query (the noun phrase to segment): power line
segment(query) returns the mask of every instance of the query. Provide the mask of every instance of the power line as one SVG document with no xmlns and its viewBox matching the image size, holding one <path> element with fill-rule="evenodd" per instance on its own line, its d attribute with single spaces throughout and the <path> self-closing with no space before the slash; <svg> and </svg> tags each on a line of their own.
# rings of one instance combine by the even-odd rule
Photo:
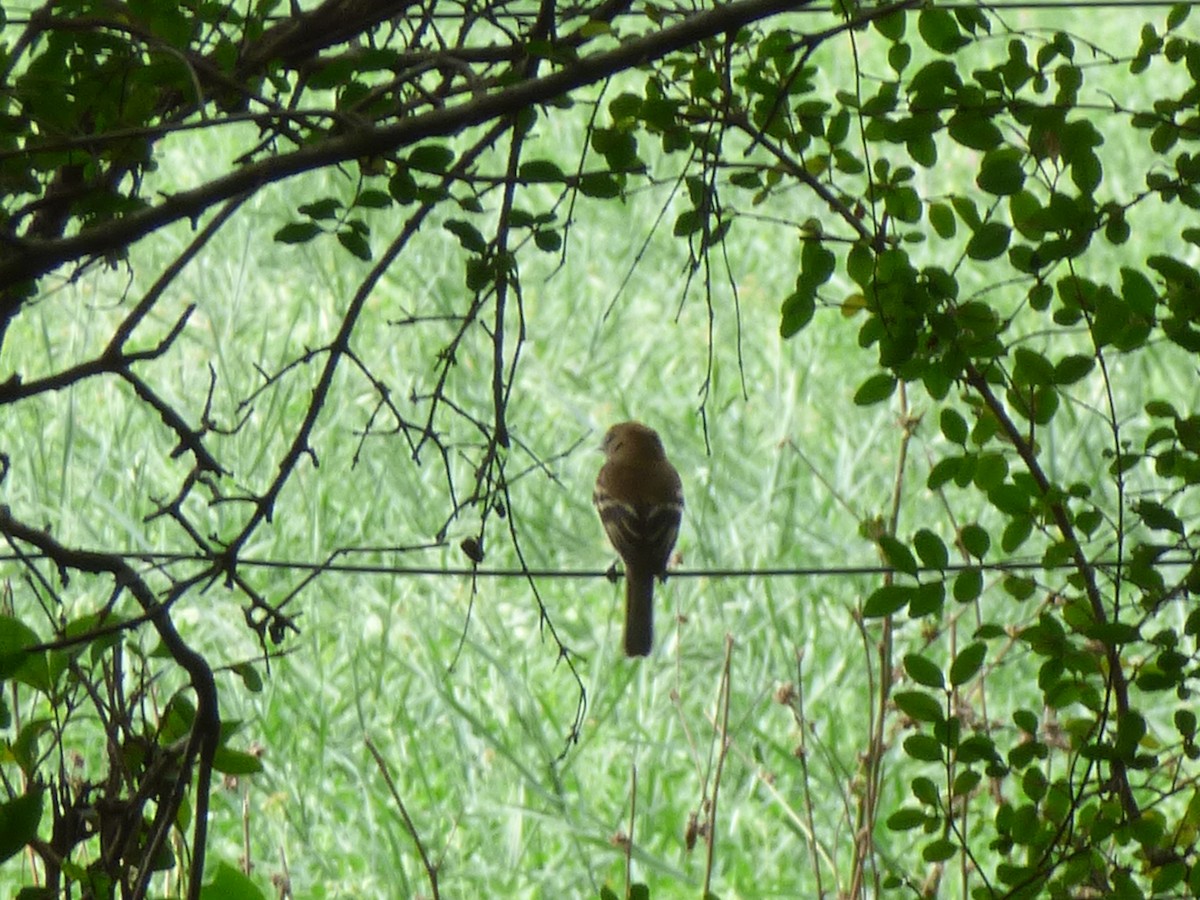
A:
<svg viewBox="0 0 1200 900">
<path fill-rule="evenodd" d="M 417 566 L 243 558 L 236 561 L 237 567 L 346 574 L 429 577 L 605 579 L 611 577 L 612 569 L 576 569 L 504 567 L 492 568 Z M 905 573 L 885 565 L 759 567 L 731 567 L 671 570 L 670 578 L 814 578 L 876 576 Z M 939 568 L 918 568 L 917 575 L 935 576 L 976 570 L 1009 573 L 1070 570 L 1075 568 L 1074 563 L 1064 562 L 1048 566 L 1039 561 L 1030 559 L 987 563 L 951 563 Z M 212 564 L 212 558 L 192 554 L 120 552 L 112 554 L 125 560 L 159 566 L 189 563 Z M 1155 567 L 1181 567 L 1196 564 L 1196 558 L 1180 556 L 1155 560 Z M 6 554 L 0 554 L 0 563 L 47 558 L 44 554 Z M 1131 565 L 1129 560 L 1098 560 L 1091 564 L 1098 569 L 1110 570 Z"/>
</svg>

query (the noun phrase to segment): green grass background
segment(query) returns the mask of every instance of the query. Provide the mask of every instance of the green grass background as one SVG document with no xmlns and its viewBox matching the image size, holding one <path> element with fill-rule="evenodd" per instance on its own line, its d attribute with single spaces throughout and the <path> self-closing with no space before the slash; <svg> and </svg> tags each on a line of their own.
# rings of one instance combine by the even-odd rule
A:
<svg viewBox="0 0 1200 900">
<path fill-rule="evenodd" d="M 381 750 L 449 896 L 580 897 L 623 883 L 633 767 L 638 771 L 632 871 L 659 896 L 698 896 L 706 853 L 683 846 L 689 817 L 712 798 L 725 638 L 732 635 L 729 751 L 720 783 L 713 886 L 723 897 L 815 896 L 796 721 L 774 696 L 783 683 L 802 686 L 808 719 L 808 777 L 826 891 L 849 869 L 858 763 L 866 733 L 878 628 L 859 633 L 853 613 L 879 577 L 677 577 L 658 592 L 656 654 L 642 662 L 620 656 L 620 589 L 601 578 L 483 578 L 323 574 L 291 604 L 301 629 L 255 695 L 232 673 L 220 675 L 224 716 L 244 720 L 240 741 L 263 748 L 264 773 L 219 788 L 213 807 L 214 858 L 239 859 L 244 822 L 259 884 L 286 868 L 296 897 L 428 896 L 418 857 L 363 740 Z M 520 258 L 527 335 L 510 407 L 512 518 L 528 565 L 573 571 L 605 569 L 612 557 L 590 504 L 601 434 L 611 422 L 635 416 L 657 428 L 684 479 L 687 507 L 679 548 L 686 570 L 874 565 L 878 556 L 858 525 L 890 510 L 900 436 L 895 403 L 860 410 L 849 399 L 875 360 L 856 346 L 857 323 L 836 307 L 852 289 L 836 275 L 810 328 L 786 343 L 778 338 L 779 302 L 792 290 L 801 246 L 797 230 L 742 218 L 713 269 L 711 324 L 700 273 L 686 291 L 687 249 L 669 234 L 680 200 L 670 198 L 670 160 L 662 183 L 610 204 L 582 201 L 575 210 L 564 260 L 528 249 Z M 328 239 L 293 248 L 270 240 L 299 204 L 326 196 L 352 197 L 356 174 L 350 170 L 315 174 L 261 191 L 178 282 L 133 343 L 152 347 L 189 303 L 198 307 L 171 354 L 137 370 L 197 422 L 214 371 L 213 419 L 242 429 L 209 442 L 238 472 L 230 492 L 264 489 L 307 401 L 323 358 L 293 370 L 245 410 L 237 405 L 272 371 L 328 341 L 366 268 Z M 133 550 L 190 549 L 166 520 L 142 521 L 187 471 L 160 423 L 112 380 L 95 380 L 21 406 L 3 427 L 18 430 L 20 451 L 1 495 L 19 517 L 48 523 L 66 543 Z M 370 384 L 345 365 L 311 443 L 321 465 L 300 464 L 273 517 L 246 548 L 248 558 L 319 561 L 338 548 L 389 548 L 428 543 L 450 511 L 443 469 L 433 452 L 416 462 L 399 436 L 359 437 L 376 400 Z M 353 349 L 414 419 L 453 323 L 392 324 L 405 316 L 455 313 L 467 305 L 460 249 L 435 217 L 374 291 Z M 47 278 L 45 295 L 9 331 L 2 364 L 30 378 L 95 353 L 127 310 L 192 235 L 180 225 L 134 247 L 134 271 L 90 272 L 70 285 Z M 900 536 L 928 526 L 951 542 L 955 527 L 983 515 L 971 494 L 948 492 L 949 510 L 923 487 L 928 468 L 946 448 L 936 429 L 937 407 L 915 393 L 911 412 L 921 416 L 904 477 Z M 176 608 L 185 636 L 217 665 L 256 656 L 235 595 L 216 584 Z M 1104 468 L 1100 384 L 1090 380 L 1047 439 L 1053 467 L 1085 477 Z M 1196 402 L 1195 373 L 1165 351 L 1114 363 L 1121 416 L 1134 416 L 1154 391 L 1189 410 Z M 235 131 L 168 143 L 157 177 L 163 190 L 190 186 L 224 167 L 254 135 Z M 1134 191 L 1151 160 L 1123 118 L 1097 113 L 1113 195 Z M 475 325 L 447 385 L 454 402 L 486 418 L 491 344 Z M 1180 252 L 1177 222 L 1134 213 L 1132 244 L 1086 260 L 1098 278 L 1153 251 Z M 445 548 L 408 553 L 374 550 L 351 554 L 351 562 L 461 567 L 457 545 L 478 523 L 470 509 L 450 527 Z M 1070 27 L 1118 54 L 1131 53 L 1147 10 L 1070 20 Z M 587 108 L 541 118 L 534 144 L 573 169 Z M 579 691 L 540 624 L 534 586 L 575 660 L 589 700 L 579 744 L 566 748 Z M 923 192 L 972 191 L 976 159 L 960 152 L 919 176 Z M 1000 658 L 988 699 L 1000 711 L 1025 702 L 1028 673 Z M 247 511 L 237 504 L 208 506 L 195 496 L 187 507 L 209 534 L 230 537 Z M 899 805 L 916 770 L 900 756 L 898 728 L 892 739 L 883 809 Z M 267 598 L 281 599 L 304 573 L 251 567 L 243 571 Z M 830 88 L 851 86 L 846 37 L 817 58 Z M 797 222 L 827 213 L 797 190 L 760 212 Z M 76 613 L 103 603 L 108 586 L 80 578 L 60 599 Z M 878 830 L 881 863 L 911 859 L 917 837 Z M 516 562 L 506 523 L 491 519 L 487 566 Z M 1148 86 L 1116 67 L 1099 70 L 1130 107 Z M 981 609 L 961 609 L 965 633 L 1011 600 L 989 589 Z M 1064 27 L 1072 12 L 1011 12 L 1014 25 Z M 370 215 L 377 253 L 404 218 L 395 210 Z M 882 74 L 871 32 L 858 35 L 866 75 Z M 926 644 L 916 625 L 899 624 L 897 655 Z M 960 272 L 965 289 L 985 291 L 996 277 L 986 270 Z M 521 202 L 535 212 L 550 207 L 553 196 L 530 188 Z M 1015 308 L 1024 289 L 999 286 L 989 297 Z M 458 489 L 467 488 L 473 460 L 454 455 Z M 0 871 L 0 886 L 20 883 L 17 859 Z M 934 238 L 914 253 L 953 260 Z M 1002 37 L 979 51 L 1004 53 Z M 472 438 L 460 422 L 450 436 Z"/>
</svg>

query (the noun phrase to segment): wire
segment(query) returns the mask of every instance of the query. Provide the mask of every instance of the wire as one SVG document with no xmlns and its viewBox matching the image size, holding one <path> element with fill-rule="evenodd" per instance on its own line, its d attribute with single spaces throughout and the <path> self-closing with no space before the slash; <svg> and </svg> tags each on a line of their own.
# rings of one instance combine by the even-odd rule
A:
<svg viewBox="0 0 1200 900">
<path fill-rule="evenodd" d="M 576 579 L 611 578 L 612 569 L 498 568 L 411 566 L 241 558 L 235 563 L 239 567 L 348 574 L 404 576 L 497 578 L 553 578 Z M 670 578 L 814 578 L 872 576 L 904 573 L 885 565 L 874 565 L 769 567 L 741 567 L 671 570 Z M 918 568 L 917 575 L 933 576 L 967 571 L 1022 572 L 1074 569 L 1074 563 L 1066 562 L 1048 565 L 1033 559 L 987 563 L 956 563 L 937 568 Z M 112 555 L 128 560 L 157 565 L 180 563 L 212 563 L 210 558 L 192 554 L 120 552 Z M 1169 557 L 1156 560 L 1155 567 L 1178 567 L 1195 565 L 1197 559 L 1186 557 Z M 18 554 L 0 553 L 0 563 L 45 558 L 45 554 Z M 1099 560 L 1092 564 L 1099 569 L 1111 569 L 1130 564 L 1128 560 Z"/>
</svg>

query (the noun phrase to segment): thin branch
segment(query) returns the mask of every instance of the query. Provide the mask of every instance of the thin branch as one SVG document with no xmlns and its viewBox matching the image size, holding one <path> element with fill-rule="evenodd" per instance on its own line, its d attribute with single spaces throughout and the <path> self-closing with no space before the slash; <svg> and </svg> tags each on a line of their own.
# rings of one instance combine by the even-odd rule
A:
<svg viewBox="0 0 1200 900">
<path fill-rule="evenodd" d="M 1080 577 L 1092 614 L 1098 624 L 1106 624 L 1109 618 L 1096 578 L 1096 568 L 1086 556 L 1077 535 L 1070 515 L 1058 493 L 1054 490 L 1037 457 L 1035 449 L 1012 419 L 984 376 L 974 365 L 969 363 L 964 372 L 965 381 L 980 397 L 996 418 L 1004 434 L 1009 438 L 1038 489 L 1058 530 L 1069 549 L 1075 570 Z M 1130 708 L 1128 685 L 1118 645 L 1109 642 L 1104 644 L 1104 653 L 1108 671 L 1108 680 L 1114 695 L 1119 717 L 1127 714 Z M 1123 760 L 1114 755 L 1110 763 L 1123 810 L 1131 821 L 1136 821 L 1141 812 L 1130 783 L 1127 769 Z"/>
<path fill-rule="evenodd" d="M 429 881 L 434 900 L 440 898 L 438 879 L 438 867 L 429 856 L 419 833 L 400 796 L 385 760 L 368 735 L 364 737 L 364 743 L 374 759 L 379 770 L 399 811 L 404 824 L 416 847 Z"/>
<path fill-rule="evenodd" d="M 717 829 L 719 791 L 723 772 L 724 763 L 730 749 L 729 721 L 731 686 L 732 675 L 731 666 L 734 644 L 732 635 L 727 634 L 725 640 L 725 653 L 721 676 L 719 695 L 719 715 L 717 725 L 717 737 L 719 744 L 713 781 L 712 796 L 707 825 L 706 858 L 703 891 L 702 896 L 712 896 L 711 887 L 712 875 L 715 859 L 715 848 Z"/>
</svg>

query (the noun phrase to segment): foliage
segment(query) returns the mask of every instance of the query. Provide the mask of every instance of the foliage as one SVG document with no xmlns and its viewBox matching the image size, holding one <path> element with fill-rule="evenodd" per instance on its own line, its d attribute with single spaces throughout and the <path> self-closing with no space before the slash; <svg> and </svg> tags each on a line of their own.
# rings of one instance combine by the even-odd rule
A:
<svg viewBox="0 0 1200 900">
<path fill-rule="evenodd" d="M 456 520 L 472 522 L 461 549 L 470 569 L 506 540 L 523 564 L 522 525 L 510 492 L 520 444 L 513 414 L 527 322 L 522 268 L 532 254 L 567 254 L 578 203 L 619 203 L 642 184 L 673 171 L 680 204 L 670 225 L 714 309 L 713 266 L 734 230 L 762 215 L 802 238 L 794 289 L 780 301 L 780 335 L 792 339 L 831 306 L 855 324 L 864 361 L 855 404 L 894 403 L 903 422 L 893 506 L 860 526 L 888 570 L 858 611 L 871 642 L 870 727 L 855 776 L 850 863 L 836 868 L 825 835 L 809 834 L 814 881 L 857 897 L 897 886 L 934 896 L 957 866 L 957 890 L 975 896 L 1200 894 L 1196 722 L 1191 706 L 1200 617 L 1188 604 L 1200 577 L 1190 543 L 1200 459 L 1200 417 L 1176 398 L 1145 395 L 1133 409 L 1115 388 L 1149 355 L 1168 353 L 1191 371 L 1200 347 L 1199 162 L 1200 44 L 1186 33 L 1187 6 L 1143 27 L 1137 52 L 1121 59 L 1069 32 L 1024 29 L 987 8 L 844 5 L 821 27 L 786 3 L 744 0 L 694 12 L 686 6 L 482 4 L 435 14 L 435 4 L 328 2 L 288 15 L 281 4 L 113 4 L 71 0 L 10 16 L 1 52 L 0 240 L 0 405 L 29 431 L 55 415 L 54 396 L 113 382 L 136 397 L 158 463 L 124 510 L 148 564 L 137 568 L 115 547 L 88 548 L 80 510 L 42 508 L 30 499 L 37 461 L 9 435 L 0 449 L 1 525 L 15 564 L 0 625 L 0 673 L 9 687 L 1 856 L 32 851 L 46 894 L 144 895 L 155 872 L 178 871 L 188 897 L 260 893 L 230 862 L 218 861 L 202 887 L 211 774 L 250 775 L 260 767 L 222 716 L 213 662 L 179 633 L 178 612 L 221 584 L 241 603 L 257 656 L 221 661 L 248 691 L 297 626 L 288 605 L 317 575 L 282 590 L 248 574 L 247 551 L 272 523 L 280 497 L 321 461 L 318 421 L 344 409 L 345 377 L 365 386 L 357 450 L 384 438 L 441 465 L 450 508 L 418 511 L 441 547 Z M 267 185 L 334 167 L 352 174 L 353 190 L 304 195 L 269 232 L 284 249 L 335 240 L 361 276 L 335 312 L 336 336 L 279 365 L 228 405 L 215 366 L 204 391 L 175 395 L 165 374 L 195 309 L 167 314 L 175 280 Z M 421 231 L 438 225 L 462 252 L 463 304 L 409 315 L 398 328 L 450 321 L 450 335 L 413 340 L 429 369 L 409 398 L 356 349 L 364 331 L 379 326 L 369 301 Z M 55 282 L 109 266 L 137 280 L 101 342 L 44 371 L 31 371 L 15 344 L 32 309 L 56 299 Z M 246 150 L 231 164 L 189 186 L 168 179 L 158 161 L 194 129 L 242 129 Z M 920 408 L 945 438 L 924 487 L 945 515 L 911 523 L 900 518 Z M 1107 468 L 1080 472 L 1052 454 L 1083 418 L 1105 425 Z M 1133 178 L 1108 156 L 1113 128 L 1133 133 L 1161 161 Z M 138 243 L 180 234 L 195 229 L 173 261 L 152 275 L 137 271 Z M 580 689 L 566 753 L 584 728 L 585 684 L 541 599 L 538 612 Z M 74 778 L 69 750 L 85 734 L 104 747 L 104 778 Z M 561 116 L 586 132 L 579 156 L 566 160 L 538 131 Z M 1175 222 L 1173 242 L 1140 259 L 1124 251 L 1152 218 Z M 1090 82 L 1120 69 L 1141 92 L 1096 104 Z M 709 885 L 719 808 L 715 785 L 706 816 L 688 835 L 707 840 Z M 489 365 L 460 390 L 459 361 L 483 345 Z M 834 40 L 854 54 L 839 74 L 818 67 Z M 889 772 L 904 772 L 908 797 L 896 806 L 885 800 Z M 436 896 L 438 874 L 405 812 Z M 809 727 L 797 688 L 778 696 Z M 394 235 L 379 233 L 383 211 L 404 217 Z M 1000 670 L 1019 690 L 992 695 Z M 186 854 L 168 836 L 191 832 Z"/>
</svg>

